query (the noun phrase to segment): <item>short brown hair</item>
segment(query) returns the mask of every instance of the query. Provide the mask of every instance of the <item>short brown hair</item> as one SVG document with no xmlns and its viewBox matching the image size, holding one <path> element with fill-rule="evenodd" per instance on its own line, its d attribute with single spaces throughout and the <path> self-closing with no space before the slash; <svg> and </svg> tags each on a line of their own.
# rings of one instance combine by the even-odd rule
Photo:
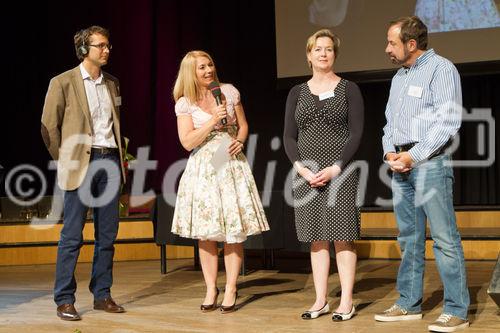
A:
<svg viewBox="0 0 500 333">
<path fill-rule="evenodd" d="M 108 30 L 102 27 L 95 25 L 79 31 L 74 35 L 74 44 L 77 57 L 81 62 L 87 56 L 88 52 L 88 48 L 90 36 L 94 34 L 99 34 L 104 36 L 109 39 L 110 35 Z"/>
<path fill-rule="evenodd" d="M 389 26 L 399 25 L 401 30 L 400 31 L 400 38 L 403 43 L 405 43 L 412 39 L 416 41 L 417 48 L 421 50 L 426 50 L 428 43 L 428 34 L 426 25 L 421 21 L 419 17 L 415 16 L 409 16 L 405 17 L 401 17 L 397 19 L 390 22 Z"/>
<path fill-rule="evenodd" d="M 309 54 L 313 48 L 316 43 L 317 38 L 326 37 L 330 38 L 333 41 L 334 53 L 335 60 L 337 57 L 339 52 L 340 44 L 340 38 L 329 30 L 330 29 L 322 29 L 316 32 L 308 38 L 306 46 L 306 54 Z"/>
</svg>

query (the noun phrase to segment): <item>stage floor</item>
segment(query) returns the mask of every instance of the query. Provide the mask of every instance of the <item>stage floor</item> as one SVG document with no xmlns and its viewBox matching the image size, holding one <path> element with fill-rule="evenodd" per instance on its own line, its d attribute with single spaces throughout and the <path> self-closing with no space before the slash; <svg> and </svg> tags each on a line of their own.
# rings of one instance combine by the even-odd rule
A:
<svg viewBox="0 0 500 333">
<path fill-rule="evenodd" d="M 359 262 L 355 288 L 355 302 L 358 312 L 351 321 L 333 323 L 329 314 L 310 321 L 301 320 L 300 313 L 311 305 L 314 299 L 314 291 L 307 259 L 283 259 L 279 258 L 276 270 L 253 270 L 239 280 L 239 310 L 231 314 L 222 315 L 217 311 L 201 314 L 199 307 L 204 295 L 204 285 L 201 272 L 192 268 L 192 260 L 168 260 L 168 274 L 161 275 L 158 261 L 115 262 L 113 294 L 114 299 L 128 310 L 122 314 L 110 314 L 92 309 L 92 296 L 88 290 L 91 264 L 79 264 L 77 268 L 78 287 L 76 307 L 83 319 L 77 322 L 66 322 L 57 318 L 52 296 L 54 265 L 0 267 L 0 332 L 43 332 L 94 333 L 108 332 L 121 333 L 144 332 L 225 332 L 237 333 L 273 332 L 365 332 L 374 333 L 405 332 L 427 332 L 427 325 L 436 319 L 441 311 L 442 289 L 434 261 L 426 261 L 424 316 L 423 320 L 394 323 L 381 323 L 373 321 L 373 315 L 393 304 L 397 296 L 395 289 L 395 279 L 399 261 L 391 260 L 363 260 Z M 471 304 L 469 315 L 471 326 L 466 332 L 496 333 L 500 332 L 500 314 L 496 304 L 486 295 L 495 261 L 468 261 L 467 266 Z M 336 306 L 340 289 L 338 275 L 334 270 L 329 279 L 329 297 L 330 305 Z M 218 287 L 224 287 L 224 273 L 220 269 Z"/>
</svg>

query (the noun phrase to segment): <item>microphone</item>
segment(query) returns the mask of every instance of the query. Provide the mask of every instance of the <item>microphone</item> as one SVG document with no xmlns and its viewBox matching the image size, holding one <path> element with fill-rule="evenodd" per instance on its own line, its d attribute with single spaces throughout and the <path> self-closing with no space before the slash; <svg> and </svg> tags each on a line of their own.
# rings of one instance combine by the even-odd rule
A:
<svg viewBox="0 0 500 333">
<path fill-rule="evenodd" d="M 217 106 L 221 105 L 222 103 L 221 95 L 222 95 L 221 89 L 219 83 L 216 81 L 212 81 L 208 86 L 208 88 L 211 92 L 216 101 Z M 228 119 L 224 118 L 220 120 L 222 125 L 226 125 L 227 124 L 227 120 Z"/>
</svg>

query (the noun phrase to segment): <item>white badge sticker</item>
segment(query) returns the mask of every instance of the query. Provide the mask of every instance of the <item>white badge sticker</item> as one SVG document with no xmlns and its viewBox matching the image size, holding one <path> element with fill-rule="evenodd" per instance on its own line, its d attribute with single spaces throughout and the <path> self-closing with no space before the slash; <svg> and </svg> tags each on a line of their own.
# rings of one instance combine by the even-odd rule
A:
<svg viewBox="0 0 500 333">
<path fill-rule="evenodd" d="M 319 94 L 319 100 L 321 101 L 335 96 L 334 91 L 329 91 Z"/>
<path fill-rule="evenodd" d="M 121 96 L 115 96 L 115 106 L 121 106 L 122 100 L 121 101 Z"/>
<path fill-rule="evenodd" d="M 423 88 L 421 87 L 410 85 L 408 91 L 408 95 L 414 97 L 421 98 L 422 96 Z"/>
</svg>

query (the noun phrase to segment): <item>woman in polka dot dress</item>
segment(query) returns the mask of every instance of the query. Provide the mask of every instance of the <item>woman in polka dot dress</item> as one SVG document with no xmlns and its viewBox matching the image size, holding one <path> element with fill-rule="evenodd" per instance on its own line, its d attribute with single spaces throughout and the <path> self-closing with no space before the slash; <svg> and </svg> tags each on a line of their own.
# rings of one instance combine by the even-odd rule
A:
<svg viewBox="0 0 500 333">
<path fill-rule="evenodd" d="M 330 262 L 330 242 L 334 243 L 338 271 L 342 290 L 340 303 L 331 317 L 335 321 L 350 319 L 355 311 L 352 298 L 356 264 L 355 240 L 359 239 L 360 229 L 360 216 L 357 198 L 359 179 L 359 172 L 351 166 L 350 162 L 359 145 L 362 136 L 364 112 L 363 101 L 360 91 L 357 85 L 336 75 L 333 70 L 333 65 L 338 54 L 340 41 L 329 29 L 322 29 L 308 38 L 306 49 L 307 59 L 313 73 L 312 79 L 292 88 L 287 99 L 284 136 L 285 150 L 297 173 L 294 183 L 295 225 L 299 241 L 311 243 L 311 262 L 317 301 L 301 315 L 303 319 L 313 319 L 330 311 L 327 299 L 327 285 Z"/>
</svg>

